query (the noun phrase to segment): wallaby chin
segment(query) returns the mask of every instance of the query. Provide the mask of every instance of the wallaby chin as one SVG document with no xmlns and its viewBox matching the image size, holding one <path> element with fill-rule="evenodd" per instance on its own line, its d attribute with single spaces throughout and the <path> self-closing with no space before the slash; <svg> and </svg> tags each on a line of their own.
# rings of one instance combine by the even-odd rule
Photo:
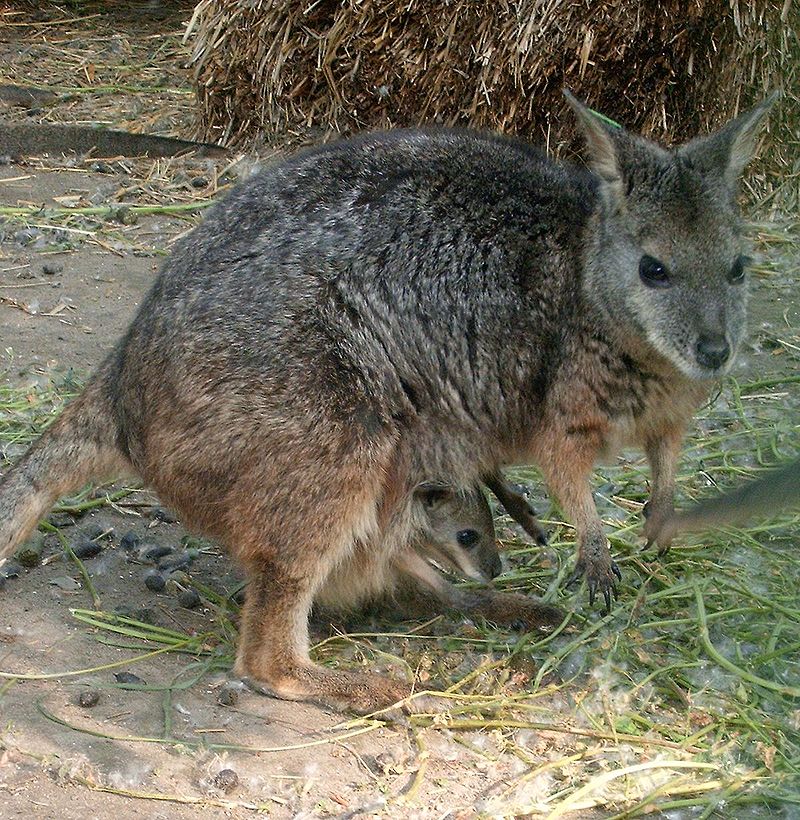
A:
<svg viewBox="0 0 800 820">
<path fill-rule="evenodd" d="M 721 367 L 717 368 L 708 368 L 690 360 L 687 357 L 677 356 L 669 358 L 680 373 L 695 382 L 711 381 L 722 378 L 729 372 L 732 363 L 727 363 Z"/>
</svg>

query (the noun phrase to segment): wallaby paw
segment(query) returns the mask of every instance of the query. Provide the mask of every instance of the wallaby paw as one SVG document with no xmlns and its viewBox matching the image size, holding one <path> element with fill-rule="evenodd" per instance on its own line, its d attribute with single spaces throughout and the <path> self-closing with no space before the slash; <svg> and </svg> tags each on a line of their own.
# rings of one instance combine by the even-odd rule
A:
<svg viewBox="0 0 800 820">
<path fill-rule="evenodd" d="M 602 594 L 605 604 L 606 614 L 610 613 L 612 596 L 615 600 L 618 596 L 616 581 L 623 579 L 617 563 L 609 559 L 608 563 L 593 563 L 587 562 L 583 559 L 579 559 L 567 583 L 569 587 L 585 576 L 587 581 L 589 596 L 589 604 L 593 607 L 598 591 Z"/>
<path fill-rule="evenodd" d="M 655 545 L 657 545 L 657 556 L 660 558 L 666 555 L 670 549 L 672 541 L 672 534 L 667 535 L 665 531 L 661 531 L 665 534 L 659 533 L 658 538 L 648 538 L 642 548 L 642 552 L 647 552 Z"/>
<path fill-rule="evenodd" d="M 651 500 L 644 504 L 642 511 L 645 521 L 643 531 L 646 541 L 643 551 L 649 550 L 652 546 L 657 544 L 659 557 L 665 555 L 669 550 L 673 538 L 669 523 L 675 516 L 674 506 L 670 503 L 656 506 Z"/>
</svg>

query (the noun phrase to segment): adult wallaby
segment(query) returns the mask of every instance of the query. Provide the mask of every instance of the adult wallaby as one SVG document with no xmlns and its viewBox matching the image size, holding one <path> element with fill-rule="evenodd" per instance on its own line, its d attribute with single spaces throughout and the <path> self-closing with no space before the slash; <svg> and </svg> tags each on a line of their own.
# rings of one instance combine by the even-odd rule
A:
<svg viewBox="0 0 800 820">
<path fill-rule="evenodd" d="M 411 687 L 377 675 L 322 668 L 308 658 L 307 615 L 327 589 L 347 589 L 354 601 L 374 596 L 396 570 L 426 582 L 431 565 L 405 546 L 419 524 L 412 493 L 421 481 L 440 478 L 468 488 L 506 463 L 536 463 L 578 531 L 577 575 L 586 574 L 591 600 L 601 590 L 608 607 L 618 572 L 593 502 L 589 480 L 593 464 L 625 444 L 643 445 L 653 468 L 653 488 L 645 534 L 653 542 L 673 509 L 673 473 L 685 424 L 733 359 L 743 335 L 746 287 L 736 200 L 737 178 L 751 155 L 767 101 L 708 136 L 669 151 L 607 123 L 569 96 L 588 143 L 590 169 L 555 162 L 521 140 L 457 130 L 405 130 L 365 135 L 304 152 L 267 168 L 234 190 L 172 253 L 131 327 L 82 392 L 0 484 L 0 557 L 8 555 L 60 495 L 94 476 L 136 472 L 195 529 L 221 541 L 246 568 L 248 583 L 236 669 L 280 697 L 313 700 L 366 712 L 403 699 Z M 541 624 L 554 622 L 553 608 L 541 605 Z"/>
</svg>

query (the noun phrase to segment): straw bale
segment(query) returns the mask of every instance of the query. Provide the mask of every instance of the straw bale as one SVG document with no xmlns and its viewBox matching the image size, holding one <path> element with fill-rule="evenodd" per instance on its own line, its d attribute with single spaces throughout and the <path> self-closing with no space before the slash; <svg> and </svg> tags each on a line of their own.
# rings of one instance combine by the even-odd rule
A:
<svg viewBox="0 0 800 820">
<path fill-rule="evenodd" d="M 489 128 L 523 135 L 559 153 L 575 149 L 574 123 L 565 112 L 560 90 L 564 85 L 614 120 L 669 143 L 716 126 L 776 86 L 797 101 L 800 57 L 798 11 L 790 0 L 447 0 L 239 0 L 200 0 L 188 28 L 200 107 L 203 139 L 235 145 L 259 135 L 268 140 L 274 135 L 337 132 L 428 123 Z M 773 178 L 799 172 L 800 140 L 795 103 L 787 101 L 772 123 L 770 161 L 761 171 Z"/>
</svg>

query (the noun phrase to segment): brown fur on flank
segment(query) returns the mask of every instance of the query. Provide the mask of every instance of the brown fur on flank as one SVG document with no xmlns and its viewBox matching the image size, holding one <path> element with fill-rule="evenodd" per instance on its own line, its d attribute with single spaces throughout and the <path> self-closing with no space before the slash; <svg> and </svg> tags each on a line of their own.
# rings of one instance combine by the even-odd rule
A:
<svg viewBox="0 0 800 820">
<path fill-rule="evenodd" d="M 611 556 L 589 483 L 593 464 L 627 444 L 644 447 L 653 468 L 653 490 L 645 534 L 663 546 L 662 528 L 671 512 L 675 460 L 684 427 L 716 378 L 728 370 L 742 342 L 747 300 L 735 187 L 770 103 L 763 103 L 714 133 L 669 151 L 612 126 L 571 100 L 588 142 L 590 169 L 554 162 L 532 146 L 506 137 L 447 129 L 400 130 L 341 140 L 271 165 L 233 191 L 174 250 L 126 334 L 79 398 L 0 484 L 0 560 L 11 552 L 61 492 L 97 472 L 132 467 L 191 527 L 219 540 L 247 571 L 248 583 L 236 669 L 279 697 L 307 699 L 367 712 L 407 696 L 412 686 L 370 674 L 326 669 L 309 660 L 307 619 L 315 599 L 379 593 L 395 572 L 435 588 L 440 582 L 423 554 L 407 547 L 424 522 L 414 493 L 422 482 L 445 481 L 464 492 L 509 464 L 537 463 L 577 531 L 577 572 L 609 605 L 619 571 Z M 528 598 L 529 624 L 548 625 L 559 619 L 552 607 Z M 444 588 L 459 606 L 497 609 L 495 599 L 476 601 Z"/>
</svg>

